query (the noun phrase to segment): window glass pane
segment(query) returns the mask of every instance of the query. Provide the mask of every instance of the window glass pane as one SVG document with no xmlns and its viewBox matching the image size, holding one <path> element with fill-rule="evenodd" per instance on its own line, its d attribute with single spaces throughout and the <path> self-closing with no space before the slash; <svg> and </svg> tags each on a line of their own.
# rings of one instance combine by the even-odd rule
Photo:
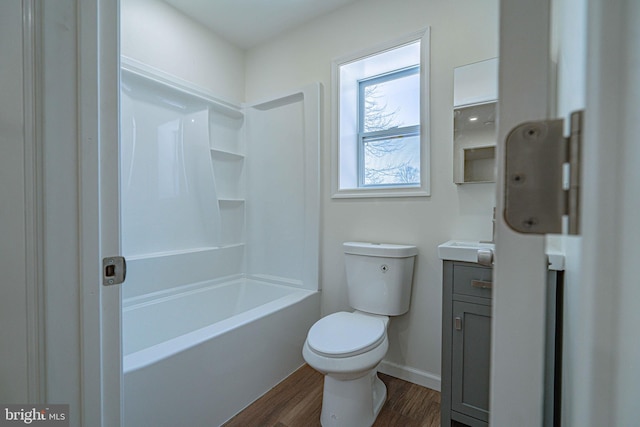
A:
<svg viewBox="0 0 640 427">
<path fill-rule="evenodd" d="M 404 137 L 399 137 L 364 141 L 363 150 L 363 159 L 364 163 L 363 180 L 364 185 L 420 185 L 420 139 L 419 135 Z"/>
<path fill-rule="evenodd" d="M 370 132 L 390 129 L 396 127 L 402 127 L 419 125 L 420 111 L 420 77 L 418 73 L 394 79 L 364 86 L 364 115 L 363 132 Z"/>
</svg>

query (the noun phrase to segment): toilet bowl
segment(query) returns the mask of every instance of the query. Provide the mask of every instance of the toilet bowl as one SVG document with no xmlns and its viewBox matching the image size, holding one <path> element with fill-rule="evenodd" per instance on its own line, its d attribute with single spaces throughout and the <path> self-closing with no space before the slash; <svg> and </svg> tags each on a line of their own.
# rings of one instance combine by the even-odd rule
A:
<svg viewBox="0 0 640 427">
<path fill-rule="evenodd" d="M 368 427 L 372 425 L 386 400 L 386 387 L 376 375 L 378 365 L 388 351 L 388 342 L 386 330 L 389 317 L 357 312 L 338 312 L 325 317 L 314 324 L 310 330 L 303 348 L 303 356 L 309 365 L 321 373 L 325 374 L 321 418 L 321 423 L 323 427 L 334 426 Z"/>
<path fill-rule="evenodd" d="M 373 424 L 386 400 L 386 387 L 377 375 L 377 367 L 384 357 L 389 347 L 387 332 L 389 317 L 404 314 L 409 310 L 414 261 L 417 251 L 415 246 L 405 245 L 353 242 L 348 242 L 344 245 L 349 304 L 355 311 L 333 313 L 319 320 L 310 329 L 302 351 L 305 361 L 313 368 L 325 375 L 321 416 L 322 427 L 368 427 Z"/>
</svg>

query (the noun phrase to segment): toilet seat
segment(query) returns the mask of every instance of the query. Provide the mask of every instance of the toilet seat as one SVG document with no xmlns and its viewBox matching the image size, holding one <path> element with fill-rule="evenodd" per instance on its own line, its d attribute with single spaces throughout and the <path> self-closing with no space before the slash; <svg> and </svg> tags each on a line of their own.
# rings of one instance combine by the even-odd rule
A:
<svg viewBox="0 0 640 427">
<path fill-rule="evenodd" d="M 383 318 L 345 312 L 337 312 L 323 318 L 314 324 L 309 331 L 307 339 L 308 346 L 313 352 L 326 357 L 337 358 L 350 357 L 365 353 L 377 347 L 386 339 L 386 325 Z"/>
</svg>

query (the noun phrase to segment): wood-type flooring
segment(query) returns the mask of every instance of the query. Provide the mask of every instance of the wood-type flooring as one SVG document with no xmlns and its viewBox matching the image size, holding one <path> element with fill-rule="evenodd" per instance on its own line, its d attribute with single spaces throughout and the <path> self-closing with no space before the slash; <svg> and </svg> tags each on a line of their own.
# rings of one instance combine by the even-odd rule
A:
<svg viewBox="0 0 640 427">
<path fill-rule="evenodd" d="M 305 364 L 299 369 L 225 424 L 224 427 L 319 427 L 324 376 Z M 440 427 L 440 393 L 384 374 L 378 373 L 379 377 L 387 385 L 387 399 L 373 427 Z"/>
</svg>

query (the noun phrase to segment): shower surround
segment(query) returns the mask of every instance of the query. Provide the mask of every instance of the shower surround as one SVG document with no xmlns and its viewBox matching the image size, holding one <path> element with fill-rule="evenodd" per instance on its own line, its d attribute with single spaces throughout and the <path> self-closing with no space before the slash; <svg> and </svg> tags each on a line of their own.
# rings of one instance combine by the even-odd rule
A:
<svg viewBox="0 0 640 427">
<path fill-rule="evenodd" d="M 320 84 L 314 84 L 273 99 L 240 107 L 221 101 L 206 91 L 140 63 L 124 58 L 122 70 L 122 134 L 121 161 L 122 245 L 128 264 L 128 278 L 123 290 L 124 426 L 151 425 L 174 426 L 186 420 L 175 418 L 188 413 L 190 425 L 220 425 L 302 365 L 301 349 L 308 329 L 320 316 L 318 269 L 319 253 L 319 178 Z"/>
</svg>

